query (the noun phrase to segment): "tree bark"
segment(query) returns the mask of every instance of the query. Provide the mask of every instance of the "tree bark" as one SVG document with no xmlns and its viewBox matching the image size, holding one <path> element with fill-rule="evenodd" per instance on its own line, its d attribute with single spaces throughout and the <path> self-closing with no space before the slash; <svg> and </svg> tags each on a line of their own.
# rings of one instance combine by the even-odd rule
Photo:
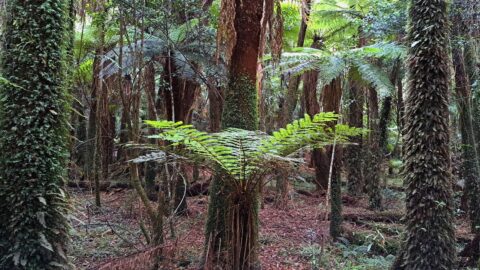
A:
<svg viewBox="0 0 480 270">
<path fill-rule="evenodd" d="M 147 116 L 148 120 L 157 120 L 157 112 L 155 106 L 156 97 L 155 86 L 155 68 L 153 62 L 148 64 L 144 73 L 145 92 L 147 99 Z M 155 182 L 157 174 L 157 162 L 151 161 L 146 163 L 145 174 L 145 190 L 150 200 L 155 199 L 157 194 L 155 187 Z M 150 128 L 149 133 L 151 135 L 155 134 L 155 130 L 151 129 Z M 156 139 L 152 139 L 148 142 L 155 145 Z"/>
<path fill-rule="evenodd" d="M 381 209 L 381 204 L 380 173 L 381 156 L 382 155 L 379 142 L 380 138 L 379 137 L 380 133 L 379 128 L 379 108 L 377 92 L 371 86 L 368 91 L 369 115 L 369 131 L 368 142 L 369 146 L 367 150 L 368 162 L 367 160 L 366 177 L 367 192 L 369 195 L 369 208 L 374 209 Z"/>
<path fill-rule="evenodd" d="M 351 139 L 351 142 L 354 144 L 346 146 L 346 159 L 345 157 L 346 165 L 346 172 L 348 193 L 353 196 L 357 196 L 361 194 L 364 185 L 363 170 L 363 161 L 364 159 L 362 153 L 363 146 L 362 145 L 362 137 L 361 135 Z M 363 88 L 352 78 L 356 76 L 358 72 L 356 69 L 352 68 L 349 73 L 350 96 L 348 102 L 348 115 L 347 119 L 348 125 L 352 127 L 363 128 L 364 93 L 363 92 Z"/>
<path fill-rule="evenodd" d="M 406 189 L 406 241 L 399 258 L 402 262 L 394 264 L 395 269 L 455 269 L 455 240 L 453 218 L 453 207 L 449 143 L 449 60 L 448 56 L 449 34 L 449 22 L 447 12 L 447 1 L 422 1 L 412 0 L 409 12 L 410 19 L 409 36 L 409 58 L 408 63 L 410 83 L 406 103 L 404 145 L 404 166 Z"/>
</svg>

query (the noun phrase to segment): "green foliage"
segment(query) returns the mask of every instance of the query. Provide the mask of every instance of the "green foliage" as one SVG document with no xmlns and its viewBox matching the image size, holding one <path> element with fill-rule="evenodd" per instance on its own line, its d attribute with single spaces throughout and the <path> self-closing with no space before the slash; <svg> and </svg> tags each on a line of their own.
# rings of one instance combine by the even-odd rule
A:
<svg viewBox="0 0 480 270">
<path fill-rule="evenodd" d="M 287 162 L 292 160 L 282 158 L 306 146 L 321 147 L 334 142 L 341 143 L 346 143 L 349 137 L 361 134 L 364 130 L 343 125 L 337 125 L 334 130 L 328 128 L 328 123 L 336 120 L 338 116 L 332 113 L 320 113 L 311 118 L 307 114 L 304 119 L 297 120 L 270 136 L 260 132 L 231 128 L 219 133 L 210 134 L 196 130 L 190 125 L 185 125 L 181 122 L 161 121 L 145 121 L 148 125 L 161 130 L 161 133 L 150 137 L 168 141 L 174 146 L 182 145 L 193 158 L 199 158 L 210 164 L 212 168 L 219 168 L 236 182 L 250 181 L 254 178 L 262 175 L 266 171 L 273 167 L 268 165 L 274 162 Z"/>
<path fill-rule="evenodd" d="M 373 40 L 395 40 L 395 36 L 404 32 L 406 21 L 406 5 L 405 1 L 393 0 L 394 1 L 378 0 L 320 0 L 313 7 L 312 19 L 309 25 L 311 31 L 319 33 L 322 38 L 326 43 L 328 47 L 333 47 L 339 49 L 344 49 L 356 46 L 360 35 L 364 37 L 368 37 Z"/>
<path fill-rule="evenodd" d="M 67 117 L 69 113 L 65 88 L 68 71 L 66 60 L 71 39 L 67 30 L 70 26 L 67 1 L 61 0 L 29 1 L 8 1 L 7 21 L 2 45 L 0 65 L 1 74 L 8 83 L 0 83 L 0 204 L 4 206 L 0 214 L 0 269 L 68 269 L 68 260 L 65 253 L 68 236 L 67 211 L 67 199 L 64 190 L 64 177 L 67 153 Z"/>
<path fill-rule="evenodd" d="M 284 49 L 291 49 L 297 46 L 297 42 L 298 36 L 300 29 L 300 23 L 302 19 L 300 8 L 299 4 L 287 2 L 282 2 L 281 4 L 282 12 L 282 16 L 284 21 L 283 26 L 284 26 L 283 31 L 283 37 Z"/>
<path fill-rule="evenodd" d="M 244 75 L 239 77 L 231 79 L 226 90 L 224 109 L 222 117 L 222 125 L 224 128 L 228 128 L 232 127 L 249 130 L 258 130 L 258 99 L 256 83 Z"/>
<path fill-rule="evenodd" d="M 310 70 L 315 70 L 319 72 L 320 86 L 324 86 L 343 74 L 350 68 L 356 68 L 360 76 L 359 80 L 364 82 L 365 84 L 374 86 L 379 92 L 381 96 L 390 95 L 395 89 L 386 72 L 377 64 L 377 65 L 372 62 L 389 61 L 400 58 L 401 59 L 406 57 L 406 49 L 402 46 L 395 43 L 386 43 L 382 42 L 360 48 L 341 51 L 337 51 L 332 53 L 322 50 L 310 48 L 297 48 L 289 52 L 282 54 L 282 59 L 278 67 L 286 77 L 291 76 L 298 76 Z M 267 67 L 267 71 L 274 68 L 273 67 Z M 269 60 L 269 55 L 264 59 Z"/>
</svg>

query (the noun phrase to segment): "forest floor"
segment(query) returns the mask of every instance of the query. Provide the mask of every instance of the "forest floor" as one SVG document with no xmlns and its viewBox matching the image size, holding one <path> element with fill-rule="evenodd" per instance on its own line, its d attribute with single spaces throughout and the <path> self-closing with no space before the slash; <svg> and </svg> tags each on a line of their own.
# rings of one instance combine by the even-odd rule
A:
<svg viewBox="0 0 480 270">
<path fill-rule="evenodd" d="M 288 207 L 279 208 L 273 201 L 273 191 L 267 189 L 260 215 L 260 258 L 262 269 L 356 269 L 388 269 L 399 247 L 403 228 L 400 220 L 404 210 L 403 205 L 404 195 L 394 179 L 389 184 L 392 188 L 384 189 L 384 210 L 375 212 L 368 210 L 366 197 L 358 200 L 343 195 L 344 236 L 335 244 L 329 238 L 329 222 L 325 211 L 326 207 L 325 196 L 309 196 L 300 194 L 292 190 L 289 194 Z M 73 188 L 70 192 L 73 203 L 73 211 L 71 216 L 73 228 L 72 262 L 80 269 L 147 269 L 152 262 L 152 249 L 148 247 L 139 224 L 147 221 L 143 208 L 133 190 L 125 189 L 116 189 L 102 193 L 103 207 L 99 211 L 93 206 L 94 197 L 91 192 Z M 203 234 L 208 202 L 208 196 L 188 197 L 188 215 L 176 218 L 164 228 L 167 240 L 162 248 L 165 259 L 161 269 L 194 269 L 198 267 L 203 250 L 204 240 Z M 461 219 L 457 226 L 457 238 L 467 240 L 473 237 L 469 235 L 467 222 Z M 294 189 L 306 189 L 304 185 Z"/>
</svg>

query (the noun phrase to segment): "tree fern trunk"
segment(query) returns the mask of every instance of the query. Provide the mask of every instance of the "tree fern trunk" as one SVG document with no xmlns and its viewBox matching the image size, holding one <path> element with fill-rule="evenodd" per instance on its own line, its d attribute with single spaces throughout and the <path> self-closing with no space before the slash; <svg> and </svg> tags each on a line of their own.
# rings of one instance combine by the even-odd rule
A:
<svg viewBox="0 0 480 270">
<path fill-rule="evenodd" d="M 381 209 L 381 198 L 380 175 L 381 156 L 382 155 L 379 142 L 380 138 L 379 125 L 379 110 L 378 97 L 377 93 L 373 88 L 369 88 L 368 94 L 369 108 L 369 127 L 368 146 L 366 176 L 365 174 L 367 190 L 369 197 L 369 208 L 374 209 Z"/>
<path fill-rule="evenodd" d="M 363 189 L 364 182 L 363 175 L 363 162 L 364 158 L 362 156 L 362 136 L 357 136 L 351 140 L 354 144 L 346 146 L 345 156 L 346 166 L 346 172 L 348 192 L 351 196 L 356 196 L 360 195 Z M 363 89 L 353 78 L 358 72 L 352 68 L 349 73 L 349 77 L 350 81 L 349 98 L 347 102 L 348 106 L 348 114 L 347 121 L 349 126 L 363 128 L 363 120 L 364 96 Z"/>
<path fill-rule="evenodd" d="M 223 128 L 232 127 L 253 130 L 258 129 L 258 101 L 256 85 L 257 81 L 257 64 L 259 55 L 261 27 L 261 21 L 263 13 L 263 0 L 235 0 L 235 13 L 234 26 L 236 34 L 236 43 L 234 44 L 229 66 L 230 76 L 228 86 L 225 93 L 225 100 L 222 121 Z M 252 211 L 257 203 L 258 188 L 251 188 L 253 194 L 239 198 L 242 203 L 236 203 L 234 193 L 239 191 L 233 190 L 220 175 L 216 175 L 212 184 L 206 232 L 206 263 L 221 264 L 216 259 L 220 252 L 228 252 L 226 258 L 240 258 L 239 268 L 226 267 L 226 269 L 254 269 L 258 259 L 258 252 L 255 247 L 258 236 L 258 213 Z M 231 213 L 235 209 L 241 213 L 245 212 L 249 214 L 239 216 L 238 224 L 242 224 L 240 231 L 235 231 L 233 227 L 235 215 L 227 215 L 225 209 Z M 241 238 L 251 234 L 251 241 L 242 241 Z M 228 245 L 232 243 L 240 245 L 233 247 Z"/>
</svg>

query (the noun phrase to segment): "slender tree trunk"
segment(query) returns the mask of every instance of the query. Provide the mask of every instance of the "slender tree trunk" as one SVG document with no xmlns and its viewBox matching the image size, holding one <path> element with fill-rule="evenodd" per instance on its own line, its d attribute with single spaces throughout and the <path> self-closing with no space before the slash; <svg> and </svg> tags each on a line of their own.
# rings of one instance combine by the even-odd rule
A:
<svg viewBox="0 0 480 270">
<path fill-rule="evenodd" d="M 476 233 L 480 233 L 480 199 L 478 195 L 480 192 L 480 185 L 478 155 L 475 145 L 475 138 L 473 129 L 470 82 L 469 81 L 466 73 L 463 52 L 458 46 L 453 48 L 453 61 L 455 72 L 455 80 L 457 100 L 459 107 L 460 121 L 460 128 L 462 140 L 462 152 L 463 156 L 462 175 L 465 180 L 465 191 L 467 192 L 468 202 L 468 206 L 472 232 Z"/>
<path fill-rule="evenodd" d="M 153 62 L 148 64 L 144 73 L 145 92 L 147 99 L 147 118 L 150 120 L 157 120 L 157 112 L 155 106 L 156 97 L 155 86 L 155 68 Z M 150 200 L 155 199 L 157 194 L 155 190 L 155 182 L 157 174 L 157 165 L 156 161 L 146 162 L 145 175 L 145 180 L 146 192 Z M 156 139 L 152 139 L 148 142 L 155 145 Z M 152 136 L 155 132 L 152 128 L 149 132 Z"/>
<path fill-rule="evenodd" d="M 93 169 L 94 165 L 95 143 L 95 138 L 97 123 L 96 125 L 97 97 L 97 87 L 99 83 L 100 62 L 101 62 L 99 57 L 95 57 L 93 65 L 93 78 L 92 89 L 90 94 L 89 105 L 89 110 L 87 130 L 87 136 L 85 156 L 85 165 L 84 170 L 87 178 L 90 183 L 93 183 Z M 100 50 L 96 49 L 95 55 L 99 55 Z"/>
<path fill-rule="evenodd" d="M 368 92 L 369 112 L 369 130 L 370 130 L 368 138 L 368 155 L 366 173 L 366 179 L 367 191 L 369 195 L 369 207 L 372 209 L 380 209 L 381 205 L 380 171 L 381 159 L 382 155 L 379 142 L 380 138 L 379 121 L 379 111 L 378 96 L 376 90 L 370 87 Z"/>
<path fill-rule="evenodd" d="M 208 87 L 209 109 L 209 128 L 210 132 L 219 132 L 221 128 L 221 119 L 223 108 L 223 92 L 221 88 L 213 85 L 209 85 Z"/>
<path fill-rule="evenodd" d="M 164 75 L 164 79 L 169 83 L 169 87 L 165 93 L 165 107 L 168 120 L 175 121 L 182 121 L 185 123 L 191 123 L 191 110 L 194 103 L 196 93 L 199 86 L 196 82 L 185 80 L 180 78 L 175 75 L 176 69 L 175 63 L 173 62 L 173 58 L 169 57 L 168 56 L 164 69 L 168 71 Z M 187 187 L 184 180 L 179 173 L 174 173 L 175 177 L 174 182 L 174 192 L 173 210 L 177 210 L 176 214 L 186 214 L 187 208 L 187 203 L 185 193 Z M 171 167 L 172 172 L 180 170 L 176 165 Z"/>
<path fill-rule="evenodd" d="M 340 147 L 336 145 L 334 150 L 333 146 L 328 146 L 320 152 L 321 154 L 316 161 L 316 169 L 317 179 L 326 182 L 326 187 L 328 187 L 328 183 L 330 180 L 331 187 L 330 202 L 331 206 L 330 213 L 331 218 L 330 223 L 330 236 L 335 239 L 335 238 L 339 237 L 342 231 L 341 227 L 342 219 L 341 183 L 340 172 L 341 168 L 342 152 Z M 324 87 L 322 94 L 322 98 L 321 102 L 322 106 L 321 111 L 326 112 L 331 112 L 340 113 L 340 106 L 343 92 L 342 89 L 342 82 L 340 78 L 337 78 Z M 332 129 L 336 123 L 332 123 Z"/>
<path fill-rule="evenodd" d="M 380 131 L 379 138 L 379 142 L 381 151 L 384 155 L 388 153 L 388 126 L 390 119 L 391 115 L 392 101 L 392 96 L 388 96 L 384 98 L 382 109 L 380 115 L 380 120 L 379 127 Z"/>
<path fill-rule="evenodd" d="M 97 65 L 98 70 L 94 71 L 94 75 L 97 75 L 98 77 L 94 79 L 96 91 L 95 108 L 95 126 L 94 142 L 93 153 L 93 162 L 92 175 L 95 188 L 95 204 L 99 209 L 101 206 L 100 183 L 104 175 L 100 171 L 104 166 L 102 157 L 104 153 L 102 152 L 102 148 L 103 142 L 102 137 L 104 133 L 102 126 L 102 117 L 103 103 L 105 95 L 103 86 L 104 86 L 103 78 L 100 77 L 101 73 L 100 71 L 103 67 L 100 60 L 98 67 Z M 100 39 L 99 43 L 98 55 L 96 55 L 96 58 L 102 58 L 104 54 L 104 40 L 105 36 L 104 25 L 104 21 L 100 21 L 99 39 Z"/>
<path fill-rule="evenodd" d="M 404 149 L 406 193 L 406 239 L 403 249 L 398 257 L 401 261 L 394 264 L 394 269 L 455 269 L 455 240 L 453 218 L 453 205 L 449 145 L 449 112 L 448 108 L 449 92 L 449 68 L 448 61 L 449 22 L 447 14 L 447 1 L 428 1 L 412 0 L 409 12 L 411 22 L 409 29 L 409 89 L 406 103 Z"/>
<path fill-rule="evenodd" d="M 70 88 L 68 75 L 71 64 L 68 54 L 72 33 L 68 1 L 59 0 L 43 1 L 23 1 L 13 0 L 7 2 L 6 22 L 2 35 L 1 64 L 2 76 L 12 84 L 0 84 L 0 202 L 2 209 L 0 213 L 0 269 L 69 269 L 68 259 L 66 255 L 69 229 L 67 215 L 69 206 L 65 188 L 65 178 L 68 152 L 68 118 L 70 114 L 66 90 Z"/>
</svg>

